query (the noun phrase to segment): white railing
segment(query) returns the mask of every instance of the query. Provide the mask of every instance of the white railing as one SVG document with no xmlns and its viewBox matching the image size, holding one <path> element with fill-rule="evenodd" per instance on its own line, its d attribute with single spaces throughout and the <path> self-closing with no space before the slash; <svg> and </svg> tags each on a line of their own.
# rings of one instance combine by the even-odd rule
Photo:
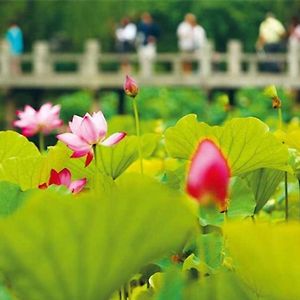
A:
<svg viewBox="0 0 300 300">
<path fill-rule="evenodd" d="M 44 88 L 53 88 L 70 87 L 79 88 L 83 87 L 95 89 L 104 88 L 120 88 L 123 82 L 124 74 L 119 67 L 123 61 L 131 62 L 134 75 L 142 85 L 165 86 L 201 86 L 209 88 L 220 87 L 237 88 L 243 86 L 264 86 L 271 83 L 291 87 L 300 88 L 300 77 L 299 62 L 300 56 L 298 43 L 291 42 L 286 53 L 268 54 L 244 53 L 241 42 L 234 40 L 229 41 L 226 53 L 215 52 L 212 42 L 208 42 L 201 52 L 192 54 L 168 53 L 158 53 L 151 59 L 144 57 L 142 53 L 138 54 L 121 55 L 116 53 L 107 53 L 101 52 L 101 45 L 95 40 L 88 40 L 85 44 L 84 53 L 51 53 L 48 42 L 38 41 L 34 44 L 32 53 L 25 54 L 20 57 L 21 64 L 29 66 L 29 70 L 16 74 L 12 73 L 11 64 L 12 59 L 10 55 L 8 46 L 5 42 L 1 42 L 0 55 L 0 88 L 12 88 L 16 87 L 31 88 L 37 87 Z M 267 73 L 260 70 L 260 63 L 273 62 L 281 65 L 281 71 L 276 73 Z M 193 71 L 189 73 L 183 73 L 182 62 L 190 61 L 193 65 Z M 73 71 L 58 71 L 57 66 L 61 64 L 71 64 Z M 113 64 L 114 68 L 104 67 L 109 64 Z"/>
</svg>

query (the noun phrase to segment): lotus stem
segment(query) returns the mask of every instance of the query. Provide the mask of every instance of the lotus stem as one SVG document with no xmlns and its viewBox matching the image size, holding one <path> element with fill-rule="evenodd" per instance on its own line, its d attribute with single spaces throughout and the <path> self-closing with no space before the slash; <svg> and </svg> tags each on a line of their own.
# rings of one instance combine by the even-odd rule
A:
<svg viewBox="0 0 300 300">
<path fill-rule="evenodd" d="M 135 122 L 137 138 L 138 138 L 138 149 L 140 165 L 140 171 L 142 175 L 143 173 L 143 165 L 142 148 L 141 143 L 140 128 L 140 124 L 138 110 L 136 98 L 134 98 L 132 99 L 133 103 L 133 106 Z"/>
<path fill-rule="evenodd" d="M 94 159 L 95 165 L 95 176 L 94 178 L 95 182 L 94 186 L 96 190 L 98 190 L 99 184 L 99 179 L 98 158 L 99 158 L 98 156 L 97 149 L 97 145 L 94 145 L 93 148 Z"/>
<path fill-rule="evenodd" d="M 289 217 L 289 210 L 288 195 L 288 175 L 286 171 L 285 173 L 285 220 L 288 221 Z"/>
<path fill-rule="evenodd" d="M 299 208 L 300 206 L 300 178 L 298 181 L 298 194 L 299 204 Z M 299 215 L 299 217 L 300 217 L 300 216 Z"/>
<path fill-rule="evenodd" d="M 278 129 L 281 130 L 282 130 L 282 122 L 283 124 L 282 119 L 282 110 L 279 106 L 278 111 Z"/>
<path fill-rule="evenodd" d="M 41 131 L 39 134 L 39 149 L 41 153 L 43 153 L 45 149 L 45 142 L 44 135 Z"/>
</svg>

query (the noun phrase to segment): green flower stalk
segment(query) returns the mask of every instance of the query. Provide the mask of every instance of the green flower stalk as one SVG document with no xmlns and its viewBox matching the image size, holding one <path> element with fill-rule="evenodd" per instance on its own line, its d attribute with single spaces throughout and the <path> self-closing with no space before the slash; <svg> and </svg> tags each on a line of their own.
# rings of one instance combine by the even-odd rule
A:
<svg viewBox="0 0 300 300">
<path fill-rule="evenodd" d="M 282 118 L 281 101 L 278 96 L 278 94 L 275 86 L 274 85 L 270 85 L 272 86 L 269 86 L 265 89 L 264 94 L 272 99 L 272 107 L 278 111 L 278 130 L 282 130 Z M 289 218 L 289 208 L 288 189 L 288 175 L 286 171 L 285 173 L 285 181 L 284 179 L 285 185 L 285 218 L 287 222 Z"/>
<path fill-rule="evenodd" d="M 282 130 L 282 117 L 281 102 L 280 98 L 278 96 L 276 88 L 274 85 L 270 85 L 272 86 L 269 86 L 265 89 L 264 94 L 272 99 L 272 107 L 278 111 L 278 129 L 281 130 Z"/>
<path fill-rule="evenodd" d="M 43 133 L 41 132 L 39 132 L 39 149 L 42 154 L 45 150 L 45 137 Z"/>
<path fill-rule="evenodd" d="M 142 175 L 143 173 L 143 164 L 142 149 L 141 142 L 140 125 L 138 109 L 137 100 L 136 102 L 136 97 L 139 91 L 139 89 L 137 83 L 134 79 L 127 75 L 124 84 L 124 88 L 125 94 L 132 98 L 132 102 L 134 115 L 135 121 L 136 133 L 138 140 L 138 149 L 140 165 L 140 171 Z"/>
</svg>

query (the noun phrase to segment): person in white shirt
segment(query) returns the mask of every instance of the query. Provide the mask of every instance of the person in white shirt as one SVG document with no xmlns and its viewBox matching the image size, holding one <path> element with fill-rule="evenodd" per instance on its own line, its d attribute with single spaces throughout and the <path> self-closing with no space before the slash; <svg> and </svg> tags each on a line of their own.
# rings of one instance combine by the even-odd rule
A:
<svg viewBox="0 0 300 300">
<path fill-rule="evenodd" d="M 202 50 L 203 47 L 206 41 L 206 34 L 204 29 L 203 28 L 203 27 L 196 23 L 193 28 L 193 32 L 194 46 L 194 51 L 197 51 Z"/>
<path fill-rule="evenodd" d="M 273 13 L 268 12 L 265 19 L 260 25 L 259 30 L 259 36 L 256 45 L 256 47 L 259 52 L 270 53 L 275 53 L 282 52 L 282 43 L 284 38 L 286 34 L 286 30 L 280 21 L 276 19 Z M 276 62 L 265 62 L 262 67 L 264 71 L 273 72 L 280 72 L 281 68 L 280 64 Z"/>
<path fill-rule="evenodd" d="M 116 30 L 115 32 L 116 40 L 116 47 L 118 52 L 122 54 L 130 53 L 135 51 L 135 44 L 137 33 L 137 28 L 135 24 L 131 22 L 129 18 L 126 17 L 121 20 L 120 25 Z M 125 56 L 122 60 L 121 66 L 122 70 L 126 73 L 130 72 L 131 67 L 127 58 Z"/>
<path fill-rule="evenodd" d="M 184 21 L 180 23 L 177 29 L 178 42 L 178 46 L 181 52 L 193 52 L 194 50 L 194 39 L 193 28 L 192 24 L 195 17 L 194 15 L 189 13 L 185 16 Z"/>
<path fill-rule="evenodd" d="M 120 25 L 116 30 L 115 34 L 116 36 L 117 48 L 119 52 L 124 53 L 133 52 L 135 49 L 135 41 L 137 33 L 137 28 L 135 24 L 131 22 L 129 18 L 126 17 L 121 20 Z"/>
<path fill-rule="evenodd" d="M 206 35 L 205 31 L 202 26 L 198 25 L 195 15 L 189 13 L 185 15 L 184 21 L 180 23 L 177 29 L 178 43 L 179 50 L 183 53 L 193 53 L 197 51 L 200 51 L 204 44 L 206 40 Z M 185 73 L 191 72 L 192 68 L 192 63 L 188 61 L 183 61 L 183 69 Z"/>
</svg>

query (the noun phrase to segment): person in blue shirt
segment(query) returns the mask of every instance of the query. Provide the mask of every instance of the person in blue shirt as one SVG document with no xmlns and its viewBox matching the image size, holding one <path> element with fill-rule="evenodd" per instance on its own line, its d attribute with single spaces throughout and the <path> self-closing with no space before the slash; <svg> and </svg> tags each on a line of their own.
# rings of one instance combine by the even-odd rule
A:
<svg viewBox="0 0 300 300">
<path fill-rule="evenodd" d="M 140 44 L 144 45 L 145 46 L 149 44 L 155 44 L 160 34 L 158 25 L 154 22 L 152 17 L 148 12 L 144 12 L 141 17 L 141 21 L 138 25 L 138 33 L 140 36 Z"/>
<path fill-rule="evenodd" d="M 11 65 L 12 73 L 20 73 L 20 57 L 19 57 L 23 52 L 24 45 L 23 42 L 23 35 L 22 31 L 16 22 L 11 22 L 9 27 L 6 33 L 6 40 L 8 43 L 10 47 L 11 59 Z"/>
</svg>

